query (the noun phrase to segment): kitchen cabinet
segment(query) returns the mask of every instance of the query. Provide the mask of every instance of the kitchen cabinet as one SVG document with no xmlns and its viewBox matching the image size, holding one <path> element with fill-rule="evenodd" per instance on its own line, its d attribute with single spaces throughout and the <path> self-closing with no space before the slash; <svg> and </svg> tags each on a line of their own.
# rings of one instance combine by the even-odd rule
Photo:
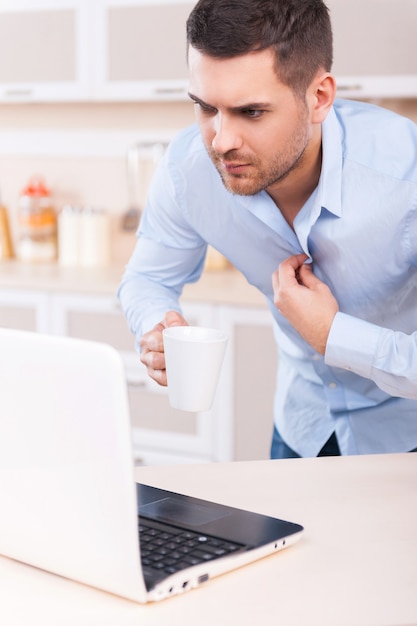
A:
<svg viewBox="0 0 417 626">
<path fill-rule="evenodd" d="M 49 272 L 35 267 L 33 271 L 44 284 L 43 289 L 10 287 L 11 278 L 7 271 L 1 274 L 2 283 L 9 286 L 0 288 L 0 326 L 64 335 L 109 343 L 120 352 L 125 368 L 131 413 L 134 455 L 137 463 L 152 464 L 194 463 L 268 458 L 271 433 L 273 396 L 276 367 L 276 349 L 271 326 L 271 316 L 264 306 L 246 306 L 242 304 L 225 304 L 220 288 L 213 299 L 185 299 L 183 303 L 184 314 L 191 324 L 210 326 L 225 330 L 230 336 L 214 404 L 210 411 L 202 413 L 189 413 L 172 409 L 168 401 L 167 390 L 150 379 L 135 350 L 134 341 L 115 296 L 116 286 L 103 279 L 103 289 L 100 293 L 100 279 L 97 273 L 78 282 L 78 290 L 74 288 L 75 276 L 57 268 Z M 31 282 L 31 268 L 26 272 L 13 263 L 9 271 L 15 271 L 16 280 Z M 233 274 L 223 277 L 229 296 L 235 287 L 243 296 L 239 280 L 234 279 Z M 220 282 L 210 275 L 203 281 L 214 294 L 214 286 Z M 71 275 L 70 288 L 66 292 L 62 285 Z M 89 288 L 88 280 L 93 280 L 96 292 Z"/>
<path fill-rule="evenodd" d="M 278 354 L 272 326 L 272 317 L 268 309 L 248 307 L 223 306 L 218 309 L 218 319 L 222 328 L 229 336 L 230 380 L 223 381 L 227 389 L 231 391 L 230 396 L 224 396 L 224 418 L 226 422 L 229 415 L 230 427 L 230 439 L 228 447 L 234 460 L 253 460 L 269 458 L 273 426 L 273 405 L 277 374 Z"/>
<path fill-rule="evenodd" d="M 415 39 L 417 20 L 417 0 L 325 0 L 331 15 L 334 37 L 334 58 L 333 71 L 337 79 L 338 93 L 339 97 L 366 98 L 384 98 L 417 97 L 417 59 Z"/>
<path fill-rule="evenodd" d="M 53 298 L 51 318 L 53 322 L 51 329 L 52 333 L 109 343 L 119 351 L 124 362 L 128 387 L 133 433 L 133 443 L 136 462 L 148 464 L 166 462 L 194 463 L 204 461 L 218 460 L 217 452 L 212 443 L 215 439 L 213 431 L 218 421 L 213 417 L 216 407 L 204 414 L 187 413 L 170 408 L 166 388 L 161 387 L 149 378 L 145 368 L 141 363 L 134 347 L 134 338 L 129 330 L 115 298 L 107 296 L 99 296 L 55 294 Z M 185 308 L 190 323 L 209 326 L 213 324 L 211 307 L 196 305 L 190 305 Z"/>
<path fill-rule="evenodd" d="M 101 102 L 156 101 L 187 101 L 187 79 L 185 22 L 196 0 L 0 0 L 0 37 L 3 53 L 0 58 L 0 102 L 61 102 L 90 101 Z M 334 70 L 338 86 L 338 95 L 359 98 L 417 97 L 417 57 L 415 47 L 416 1 L 411 0 L 328 0 L 334 32 Z"/>
<path fill-rule="evenodd" d="M 185 33 L 185 21 L 195 2 L 172 0 L 2 0 L 0 4 L 0 37 L 3 53 L 0 59 L 0 102 L 138 101 L 169 100 L 187 100 L 187 75 Z"/>
<path fill-rule="evenodd" d="M 96 9 L 95 23 L 97 35 L 94 72 L 95 80 L 95 98 L 99 100 L 187 100 L 188 73 L 186 59 L 186 43 L 185 22 L 196 1 L 166 0 L 98 0 L 95 5 Z"/>
<path fill-rule="evenodd" d="M 189 463 L 219 461 L 261 459 L 268 458 L 273 425 L 273 400 L 277 363 L 277 351 L 272 329 L 272 319 L 268 310 L 239 306 L 224 306 L 209 302 L 182 302 L 184 314 L 190 324 L 216 327 L 228 333 L 229 340 L 214 404 L 210 412 L 190 413 L 170 408 L 166 389 L 150 379 L 134 348 L 134 341 L 116 300 L 109 296 L 66 295 L 54 295 L 52 313 L 54 333 L 107 342 L 120 351 L 125 365 L 132 421 L 134 450 L 137 461 L 145 464 L 162 463 Z"/>
<path fill-rule="evenodd" d="M 38 292 L 0 289 L 0 327 L 25 330 L 29 331 L 48 332 L 50 328 L 50 298 L 48 292 Z"/>
<path fill-rule="evenodd" d="M 91 28 L 91 2 L 84 0 L 2 0 L 0 4 L 0 40 L 2 44 L 2 53 L 0 57 L 0 102 L 50 102 L 87 100 L 91 98 L 92 80 L 90 69 L 90 45 L 93 32 Z"/>
</svg>

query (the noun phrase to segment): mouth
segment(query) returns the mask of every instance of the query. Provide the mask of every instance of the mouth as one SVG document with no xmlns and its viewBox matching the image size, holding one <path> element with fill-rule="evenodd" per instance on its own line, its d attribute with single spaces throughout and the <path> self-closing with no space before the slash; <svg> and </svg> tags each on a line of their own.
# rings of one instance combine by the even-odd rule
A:
<svg viewBox="0 0 417 626">
<path fill-rule="evenodd" d="M 222 168 L 227 174 L 232 175 L 241 175 L 249 168 L 249 164 L 247 163 L 230 162 L 222 160 L 220 163 Z"/>
</svg>

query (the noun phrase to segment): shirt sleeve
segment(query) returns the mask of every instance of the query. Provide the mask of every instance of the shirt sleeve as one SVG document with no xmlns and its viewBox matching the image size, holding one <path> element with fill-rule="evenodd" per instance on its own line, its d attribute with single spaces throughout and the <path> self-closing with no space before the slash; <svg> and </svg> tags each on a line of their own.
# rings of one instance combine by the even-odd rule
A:
<svg viewBox="0 0 417 626">
<path fill-rule="evenodd" d="M 360 376 L 370 379 L 381 389 L 390 395 L 412 399 L 417 399 L 417 331 L 409 335 L 404 333 L 383 328 L 373 324 L 339 312 L 335 317 L 328 339 L 325 356 L 325 363 L 330 366 L 337 367 L 352 371 Z"/>
<path fill-rule="evenodd" d="M 168 310 L 175 310 L 182 313 L 179 301 L 184 284 L 197 281 L 202 273 L 207 245 L 190 225 L 185 216 L 186 204 L 185 194 L 180 190 L 175 177 L 178 173 L 163 162 L 156 172 L 149 191 L 147 204 L 138 231 L 136 245 L 127 265 L 118 292 L 119 301 L 131 331 L 135 335 L 137 349 L 139 338 L 161 321 Z"/>
<path fill-rule="evenodd" d="M 153 240 L 140 236 L 124 273 L 118 292 L 120 304 L 131 331 L 136 337 L 136 347 L 140 337 L 162 320 L 167 310 L 174 310 L 183 313 L 179 302 L 184 283 L 196 281 L 200 276 L 204 262 L 204 252 L 201 248 L 185 250 L 170 248 Z M 189 272 L 189 267 L 195 268 L 193 272 Z"/>
</svg>

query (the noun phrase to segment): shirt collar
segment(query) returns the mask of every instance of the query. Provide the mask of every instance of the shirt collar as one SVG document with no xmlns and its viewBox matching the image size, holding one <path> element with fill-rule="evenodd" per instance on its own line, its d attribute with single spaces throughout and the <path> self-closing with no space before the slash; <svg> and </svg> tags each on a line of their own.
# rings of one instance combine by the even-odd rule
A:
<svg viewBox="0 0 417 626">
<path fill-rule="evenodd" d="M 318 187 L 318 200 L 320 206 L 336 216 L 341 217 L 342 213 L 341 190 L 342 192 L 342 151 L 341 130 L 333 106 L 322 124 L 322 167 Z"/>
</svg>

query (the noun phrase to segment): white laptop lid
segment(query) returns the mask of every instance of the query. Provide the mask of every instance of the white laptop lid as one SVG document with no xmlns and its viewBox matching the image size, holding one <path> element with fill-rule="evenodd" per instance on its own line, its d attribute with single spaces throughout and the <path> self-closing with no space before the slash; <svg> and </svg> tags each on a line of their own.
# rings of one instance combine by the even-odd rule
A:
<svg viewBox="0 0 417 626">
<path fill-rule="evenodd" d="M 127 392 L 121 359 L 117 352 L 109 346 L 85 341 L 26 332 L 0 329 L 0 496 L 2 504 L 0 519 L 0 553 L 78 581 L 142 602 L 146 602 L 146 593 L 139 562 L 137 511 Z"/>
</svg>

